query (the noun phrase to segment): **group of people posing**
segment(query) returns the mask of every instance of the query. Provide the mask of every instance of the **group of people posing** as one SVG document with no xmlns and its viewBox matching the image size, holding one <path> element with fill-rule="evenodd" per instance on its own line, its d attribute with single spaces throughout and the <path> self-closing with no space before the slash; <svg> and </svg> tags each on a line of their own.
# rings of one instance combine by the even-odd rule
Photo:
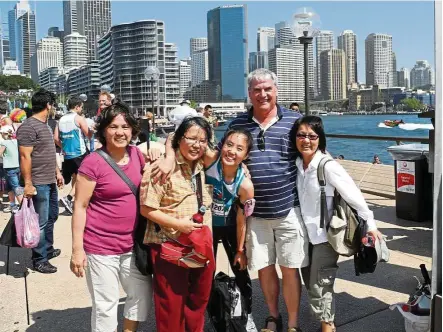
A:
<svg viewBox="0 0 443 332">
<path fill-rule="evenodd" d="M 139 323 L 148 319 L 153 295 L 157 332 L 178 331 L 203 332 L 205 312 L 210 296 L 219 241 L 223 244 L 248 310 L 247 331 L 257 331 L 252 314 L 252 286 L 248 271 L 257 271 L 269 314 L 261 323 L 263 332 L 282 331 L 299 332 L 299 312 L 302 277 L 307 290 L 310 309 L 321 325 L 322 332 L 334 331 L 334 284 L 338 268 L 338 255 L 328 243 L 325 229 L 320 227 L 320 188 L 317 178 L 317 168 L 321 159 L 327 156 L 325 134 L 321 118 L 314 116 L 305 116 L 277 105 L 278 84 L 276 75 L 267 69 L 258 69 L 248 75 L 248 90 L 252 108 L 232 121 L 220 143 L 213 147 L 213 131 L 209 122 L 202 116 L 185 118 L 164 145 L 147 141 L 145 151 L 133 144 L 140 131 L 140 125 L 127 106 L 116 99 L 105 106 L 96 121 L 94 133 L 101 145 L 99 151 L 87 153 L 78 165 L 73 205 L 71 270 L 77 277 L 85 277 L 92 301 L 91 331 L 115 332 L 118 325 L 119 284 L 127 294 L 124 310 L 123 331 L 136 331 Z M 34 167 L 37 152 L 45 148 L 38 126 L 42 126 L 54 101 L 48 100 L 43 109 L 36 107 L 32 101 L 34 114 L 29 127 L 37 132 L 37 138 L 28 128 L 19 141 L 22 171 L 25 181 L 25 196 L 33 196 L 36 191 L 40 201 L 56 195 L 56 181 L 65 182 L 56 164 Z M 334 190 L 338 192 L 368 225 L 368 232 L 376 238 L 381 238 L 373 216 L 357 186 L 338 162 L 332 161 L 325 165 L 328 217 L 332 217 Z M 207 264 L 201 267 L 188 267 L 173 263 L 165 257 L 163 245 L 169 241 L 178 242 L 187 237 L 211 246 Z M 149 247 L 153 274 L 144 274 L 138 269 L 134 252 L 134 238 L 141 235 Z M 45 238 L 44 230 L 38 263 L 46 262 L 54 255 L 53 238 Z M 279 308 L 280 284 L 276 268 L 278 263 L 282 274 L 282 293 L 286 306 L 288 320 L 284 323 Z M 55 221 L 57 211 L 48 203 L 48 208 L 36 212 L 45 214 L 46 222 Z M 137 224 L 142 217 L 147 218 L 147 228 L 140 230 Z M 45 155 L 56 154 L 53 143 Z M 74 132 L 82 130 L 82 124 L 75 122 Z M 201 210 L 202 222 L 192 217 Z"/>
</svg>

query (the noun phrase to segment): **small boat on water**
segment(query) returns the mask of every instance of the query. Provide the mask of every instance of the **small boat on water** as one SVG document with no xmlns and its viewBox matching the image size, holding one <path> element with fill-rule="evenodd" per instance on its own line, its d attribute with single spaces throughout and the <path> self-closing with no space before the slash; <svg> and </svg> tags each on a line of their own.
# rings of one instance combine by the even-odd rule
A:
<svg viewBox="0 0 443 332">
<path fill-rule="evenodd" d="M 404 121 L 402 120 L 385 120 L 384 123 L 386 126 L 391 127 L 396 127 L 400 124 L 404 124 Z"/>
</svg>

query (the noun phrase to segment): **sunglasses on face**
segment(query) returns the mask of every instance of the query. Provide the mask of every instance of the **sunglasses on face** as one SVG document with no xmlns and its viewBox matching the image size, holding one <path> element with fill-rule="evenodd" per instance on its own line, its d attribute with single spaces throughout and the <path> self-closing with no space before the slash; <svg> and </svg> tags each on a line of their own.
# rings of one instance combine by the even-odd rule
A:
<svg viewBox="0 0 443 332">
<path fill-rule="evenodd" d="M 318 135 L 312 134 L 296 134 L 297 139 L 301 140 L 305 140 L 307 137 L 310 141 L 314 141 L 318 139 L 319 137 Z"/>
<path fill-rule="evenodd" d="M 265 152 L 265 139 L 264 134 L 265 132 L 262 128 L 257 136 L 257 145 L 259 150 L 263 152 L 264 150 Z"/>
</svg>

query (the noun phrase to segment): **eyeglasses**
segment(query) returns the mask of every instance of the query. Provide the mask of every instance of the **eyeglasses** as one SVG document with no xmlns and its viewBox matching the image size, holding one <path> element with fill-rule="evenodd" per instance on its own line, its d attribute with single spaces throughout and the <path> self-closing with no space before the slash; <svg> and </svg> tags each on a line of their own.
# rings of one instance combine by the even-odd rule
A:
<svg viewBox="0 0 443 332">
<path fill-rule="evenodd" d="M 296 137 L 300 140 L 305 140 L 307 137 L 310 141 L 314 141 L 318 139 L 319 137 L 318 135 L 312 134 L 296 134 Z"/>
<path fill-rule="evenodd" d="M 184 136 L 185 141 L 190 145 L 194 145 L 198 143 L 200 144 L 198 145 L 205 145 L 209 142 L 208 141 L 207 139 L 203 140 L 199 140 L 197 139 L 191 138 Z"/>
<path fill-rule="evenodd" d="M 257 136 L 257 145 L 259 150 L 263 152 L 264 150 L 265 152 L 265 140 L 264 133 L 266 132 L 262 128 Z"/>
</svg>

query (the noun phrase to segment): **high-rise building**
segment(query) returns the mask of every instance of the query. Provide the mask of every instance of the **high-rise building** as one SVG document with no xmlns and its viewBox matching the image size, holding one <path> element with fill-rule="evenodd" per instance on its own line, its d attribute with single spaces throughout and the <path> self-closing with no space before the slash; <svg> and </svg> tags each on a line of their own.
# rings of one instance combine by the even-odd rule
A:
<svg viewBox="0 0 443 332">
<path fill-rule="evenodd" d="M 260 51 L 258 52 L 250 52 L 249 55 L 249 72 L 251 72 L 259 68 L 262 68 L 269 69 L 269 63 L 268 52 L 266 51 Z"/>
<path fill-rule="evenodd" d="M 21 73 L 27 75 L 31 75 L 31 56 L 35 53 L 36 41 L 36 34 L 35 15 L 33 11 L 29 11 L 16 19 L 15 30 L 15 41 L 16 57 L 18 66 Z"/>
<path fill-rule="evenodd" d="M 4 65 L 7 60 L 11 60 L 10 51 L 10 43 L 9 39 L 3 39 L 2 49 L 3 51 L 3 63 Z"/>
<path fill-rule="evenodd" d="M 217 87 L 218 96 L 216 101 L 245 101 L 247 96 L 246 91 L 246 79 L 248 72 L 248 59 L 247 9 L 246 5 L 226 5 L 210 10 L 207 14 L 208 51 L 209 65 L 209 79 L 215 83 Z"/>
<path fill-rule="evenodd" d="M 9 30 L 10 50 L 10 56 L 12 60 L 17 60 L 16 55 L 16 20 L 20 17 L 26 13 L 31 11 L 30 5 L 27 0 L 21 0 L 15 5 L 13 9 L 8 12 L 8 26 Z"/>
<path fill-rule="evenodd" d="M 393 79 L 394 76 L 392 60 L 392 35 L 380 34 L 373 33 L 368 35 L 365 41 L 366 85 L 377 85 L 380 87 L 393 87 L 394 80 Z"/>
<path fill-rule="evenodd" d="M 58 77 L 60 72 L 60 68 L 56 67 L 48 67 L 40 72 L 38 79 L 38 82 L 41 87 L 47 90 L 55 93 L 57 92 L 57 88 L 56 81 Z"/>
<path fill-rule="evenodd" d="M 345 51 L 346 67 L 347 73 L 346 77 L 346 81 L 347 85 L 351 85 L 358 82 L 357 67 L 357 37 L 355 33 L 351 30 L 344 30 L 340 36 L 338 36 L 338 49 Z"/>
<path fill-rule="evenodd" d="M 415 88 L 427 85 L 431 85 L 435 84 L 434 79 L 434 74 L 433 70 L 427 60 L 417 60 L 416 63 L 410 73 L 410 78 L 411 88 Z"/>
<path fill-rule="evenodd" d="M 59 38 L 61 43 L 63 44 L 63 42 L 65 34 L 63 30 L 59 30 L 61 29 L 58 27 L 50 27 L 48 30 L 48 36 L 51 37 L 55 37 Z"/>
<path fill-rule="evenodd" d="M 320 61 L 320 56 L 323 51 L 329 50 L 333 49 L 334 45 L 334 36 L 332 31 L 322 30 L 317 34 L 315 38 L 316 52 L 316 77 L 315 81 L 316 81 L 317 94 L 321 94 L 321 78 L 323 77 L 321 72 L 322 68 Z"/>
<path fill-rule="evenodd" d="M 87 41 L 85 36 L 83 36 L 76 32 L 73 33 L 64 37 L 64 67 L 69 68 L 79 67 L 87 64 L 88 60 L 87 47 Z"/>
<path fill-rule="evenodd" d="M 207 49 L 208 45 L 208 42 L 206 37 L 199 37 L 195 38 L 195 37 L 190 39 L 190 55 L 192 59 L 193 52 L 194 53 L 200 50 Z"/>
<path fill-rule="evenodd" d="M 397 65 L 396 56 L 395 52 L 392 52 L 392 70 L 391 68 L 393 75 L 392 86 L 394 87 L 398 86 L 397 75 Z"/>
<path fill-rule="evenodd" d="M 62 45 L 59 38 L 55 37 L 45 37 L 40 40 L 37 44 L 35 53 L 31 56 L 32 62 L 31 76 L 34 82 L 39 82 L 39 76 L 42 71 L 47 68 L 53 67 L 58 68 L 63 68 L 63 50 Z"/>
<path fill-rule="evenodd" d="M 304 91 L 304 47 L 297 38 L 299 37 L 294 35 L 293 29 L 288 22 L 283 21 L 276 24 L 275 27 L 276 32 L 275 39 L 275 48 L 284 48 L 293 49 L 297 51 L 295 54 L 296 58 L 295 62 L 297 66 L 303 69 L 301 72 L 297 69 L 296 73 L 301 76 L 296 78 L 299 83 L 301 79 L 302 84 L 301 85 Z M 314 97 L 315 78 L 314 56 L 313 51 L 313 44 L 308 44 L 308 71 L 309 97 L 312 98 Z M 308 25 L 312 24 L 311 22 L 307 21 L 298 24 Z M 304 92 L 303 93 L 303 99 L 304 97 Z"/>
<path fill-rule="evenodd" d="M 410 87 L 410 72 L 408 68 L 406 68 L 402 67 L 398 72 L 397 70 L 397 80 L 398 84 L 396 84 L 400 87 L 403 87 L 407 89 L 411 88 Z"/>
<path fill-rule="evenodd" d="M 180 89 L 180 93 L 179 97 L 182 98 L 186 91 L 188 91 L 191 87 L 191 60 L 189 59 L 185 59 L 180 61 L 179 66 L 179 71 Z"/>
<path fill-rule="evenodd" d="M 320 80 L 321 84 L 321 95 L 323 100 L 341 100 L 346 98 L 346 60 L 344 51 L 340 49 L 324 50 L 320 55 L 321 76 Z"/>
<path fill-rule="evenodd" d="M 197 38 L 190 38 L 190 46 L 191 68 L 191 85 L 195 86 L 199 84 L 203 81 L 209 79 L 208 61 L 207 38 L 203 37 Z"/>
<path fill-rule="evenodd" d="M 209 70 L 208 49 L 200 49 L 192 53 L 191 62 L 191 85 L 194 86 L 198 85 L 202 82 L 209 79 Z"/>
<path fill-rule="evenodd" d="M 278 102 L 281 103 L 289 104 L 293 102 L 303 102 L 305 94 L 303 72 L 303 62 L 300 61 L 301 57 L 300 50 L 291 48 L 275 48 L 269 51 L 269 69 L 277 75 L 278 79 Z"/>
<path fill-rule="evenodd" d="M 98 97 L 100 86 L 100 70 L 98 61 L 91 61 L 86 65 L 70 70 L 67 80 L 68 94 L 69 98 L 75 95 L 85 94 L 94 98 L 96 95 L 98 99 Z"/>
<path fill-rule="evenodd" d="M 165 43 L 165 25 L 163 21 L 155 20 L 144 20 L 135 22 L 115 25 L 99 40 L 98 52 L 99 56 L 101 83 L 110 85 L 115 94 L 137 110 L 146 110 L 153 101 L 160 111 L 157 115 L 165 115 L 167 106 L 177 104 L 179 92 L 179 71 L 176 48 L 171 44 Z M 159 80 L 155 83 L 152 91 L 150 82 L 145 79 L 144 72 L 147 66 L 156 66 L 160 72 Z M 166 100 L 173 100 L 169 105 Z"/>
<path fill-rule="evenodd" d="M 267 52 L 275 47 L 275 28 L 267 27 L 259 27 L 257 31 L 257 52 Z"/>
<path fill-rule="evenodd" d="M 63 9 L 64 17 L 64 24 L 65 34 L 68 35 L 76 32 L 87 37 L 88 51 L 88 62 L 98 58 L 96 52 L 97 51 L 98 39 L 104 35 L 108 31 L 111 26 L 111 5 L 110 0 L 97 0 L 85 1 L 65 0 Z"/>
</svg>

